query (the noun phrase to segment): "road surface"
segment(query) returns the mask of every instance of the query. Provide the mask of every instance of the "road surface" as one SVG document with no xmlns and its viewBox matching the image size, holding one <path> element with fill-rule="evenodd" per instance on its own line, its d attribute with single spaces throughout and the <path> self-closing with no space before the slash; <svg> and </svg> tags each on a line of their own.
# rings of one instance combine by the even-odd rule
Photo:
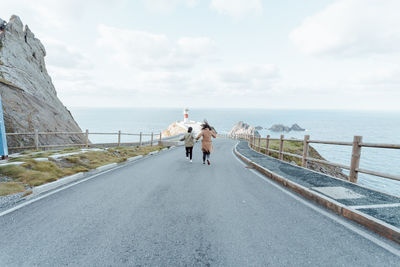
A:
<svg viewBox="0 0 400 267">
<path fill-rule="evenodd" d="M 300 201 L 245 167 L 232 153 L 236 141 L 219 139 L 215 143 L 215 152 L 211 156 L 211 166 L 203 165 L 201 161 L 200 143 L 195 146 L 193 164 L 185 159 L 183 146 L 108 172 L 44 198 L 6 215 L 0 217 L 0 266 L 229 266 L 399 266 L 400 257 L 381 246 L 379 242 L 398 251 L 398 246 L 377 238 L 378 242 L 373 242 L 358 233 L 367 231 L 349 222 L 356 231 L 352 230 L 340 223 L 342 219 L 333 215 L 328 216 L 304 200 Z"/>
</svg>

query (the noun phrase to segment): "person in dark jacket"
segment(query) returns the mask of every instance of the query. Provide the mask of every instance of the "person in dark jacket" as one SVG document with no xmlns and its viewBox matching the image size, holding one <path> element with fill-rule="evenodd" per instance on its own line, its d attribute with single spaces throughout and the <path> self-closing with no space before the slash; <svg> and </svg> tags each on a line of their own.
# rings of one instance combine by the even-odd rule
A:
<svg viewBox="0 0 400 267">
<path fill-rule="evenodd" d="M 179 140 L 185 142 L 186 158 L 191 160 L 189 161 L 192 162 L 192 158 L 194 142 L 195 138 L 192 132 L 193 128 L 189 126 L 188 131 L 184 136 L 184 137 Z"/>
</svg>

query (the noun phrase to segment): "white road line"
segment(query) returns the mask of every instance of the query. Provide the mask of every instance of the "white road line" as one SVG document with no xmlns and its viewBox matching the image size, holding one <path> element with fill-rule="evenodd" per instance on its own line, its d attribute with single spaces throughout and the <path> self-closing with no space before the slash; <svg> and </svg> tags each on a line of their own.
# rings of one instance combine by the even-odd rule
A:
<svg viewBox="0 0 400 267">
<path fill-rule="evenodd" d="M 377 204 L 367 205 L 353 206 L 349 206 L 350 208 L 357 209 L 375 208 L 379 208 L 396 207 L 400 207 L 400 203 L 391 203 L 387 204 Z"/>
<path fill-rule="evenodd" d="M 71 187 L 81 183 L 92 179 L 100 175 L 116 170 L 120 168 L 125 167 L 141 160 L 141 159 L 140 159 L 133 162 L 119 166 L 116 167 L 93 175 L 86 178 L 82 180 L 80 180 L 55 190 L 33 199 L 27 201 L 22 203 L 2 212 L 0 212 L 0 217 L 15 211 L 24 207 L 30 204 L 47 197 L 54 194 Z M 144 158 L 146 157 L 141 158 L 143 159 Z"/>
<path fill-rule="evenodd" d="M 251 169 L 248 169 L 258 177 L 267 182 L 281 191 L 319 213 L 331 219 L 345 227 L 350 230 L 356 233 L 384 249 L 399 257 L 400 257 L 400 250 L 394 247 L 370 234 L 347 222 L 343 219 L 337 216 L 330 213 L 298 196 L 272 181 L 267 178 L 263 175 L 256 171 Z M 239 162 L 245 166 L 248 166 L 233 153 L 233 150 L 232 153 Z M 393 243 L 394 246 L 398 244 Z M 387 242 L 392 242 L 391 240 Z"/>
</svg>

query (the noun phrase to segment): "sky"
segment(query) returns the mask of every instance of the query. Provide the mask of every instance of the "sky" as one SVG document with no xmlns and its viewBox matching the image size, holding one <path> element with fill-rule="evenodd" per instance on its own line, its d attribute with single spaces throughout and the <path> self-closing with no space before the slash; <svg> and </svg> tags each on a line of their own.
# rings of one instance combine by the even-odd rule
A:
<svg viewBox="0 0 400 267">
<path fill-rule="evenodd" d="M 0 9 L 0 18 L 7 20 L 14 14 L 19 16 L 43 43 L 47 50 L 46 63 L 59 97 L 67 107 L 162 107 L 328 109 L 367 110 L 400 110 L 400 17 L 397 13 L 400 8 L 400 1 L 396 0 L 151 0 L 116 0 L 112 1 L 96 0 L 34 0 L 9 0 L 2 3 Z"/>
</svg>

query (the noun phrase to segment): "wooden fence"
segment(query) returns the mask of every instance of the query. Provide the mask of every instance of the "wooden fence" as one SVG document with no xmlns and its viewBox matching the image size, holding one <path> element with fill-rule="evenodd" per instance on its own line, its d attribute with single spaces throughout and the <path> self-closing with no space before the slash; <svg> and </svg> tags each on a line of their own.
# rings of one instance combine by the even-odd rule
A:
<svg viewBox="0 0 400 267">
<path fill-rule="evenodd" d="M 90 132 L 87 130 L 84 132 L 39 132 L 37 129 L 33 132 L 17 133 L 6 133 L 6 137 L 17 136 L 33 136 L 33 145 L 26 146 L 10 147 L 8 148 L 11 150 L 36 149 L 35 150 L 51 148 L 64 147 L 75 147 L 73 146 L 83 147 L 87 148 L 95 146 L 111 146 L 132 145 L 136 145 L 140 146 L 144 145 L 148 145 L 152 146 L 156 142 L 162 142 L 162 136 L 161 132 L 156 135 L 152 132 L 153 133 L 125 133 L 120 131 L 116 132 Z M 80 135 L 84 136 L 84 143 L 61 144 L 41 145 L 38 137 L 42 135 Z M 107 135 L 116 136 L 116 142 L 112 143 L 91 143 L 89 139 L 89 135 Z M 139 140 L 136 142 L 122 142 L 122 136 L 136 136 Z M 150 137 L 150 141 L 144 141 L 143 138 L 146 137 Z"/>
<path fill-rule="evenodd" d="M 366 143 L 362 142 L 362 136 L 354 136 L 353 142 L 332 141 L 312 140 L 309 135 L 305 135 L 303 140 L 297 139 L 285 139 L 283 134 L 278 138 L 271 138 L 268 134 L 266 138 L 258 137 L 251 135 L 236 135 L 229 137 L 248 140 L 250 147 L 259 152 L 261 151 L 261 148 L 265 150 L 265 154 L 267 155 L 271 152 L 278 153 L 278 159 L 283 160 L 283 155 L 294 157 L 302 160 L 302 167 L 307 168 L 307 162 L 313 162 L 338 167 L 349 171 L 349 181 L 355 183 L 357 182 L 358 174 L 362 173 L 398 181 L 400 181 L 400 176 L 364 169 L 360 167 L 361 151 L 363 147 L 386 149 L 400 149 L 400 144 L 388 144 Z M 352 147 L 352 153 L 350 162 L 350 166 L 338 163 L 312 158 L 308 156 L 309 146 L 311 143 L 318 144 L 323 144 L 345 146 Z M 284 151 L 284 145 L 287 141 L 303 143 L 303 151 L 302 155 L 295 154 Z M 279 150 L 270 149 L 270 141 L 275 140 L 279 141 Z M 261 147 L 261 141 L 265 141 L 265 146 Z"/>
</svg>

